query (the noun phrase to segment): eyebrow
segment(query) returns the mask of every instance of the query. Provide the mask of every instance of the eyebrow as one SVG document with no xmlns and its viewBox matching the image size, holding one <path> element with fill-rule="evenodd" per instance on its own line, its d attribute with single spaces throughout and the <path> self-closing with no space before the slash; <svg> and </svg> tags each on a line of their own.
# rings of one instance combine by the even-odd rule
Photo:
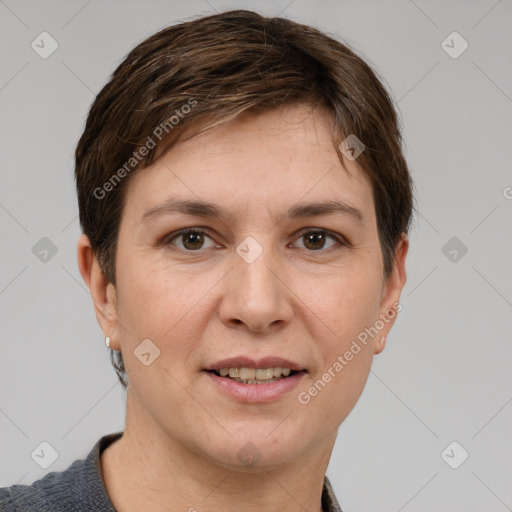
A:
<svg viewBox="0 0 512 512">
<path fill-rule="evenodd" d="M 140 222 L 143 223 L 148 219 L 171 213 L 179 213 L 204 218 L 217 218 L 227 223 L 231 221 L 231 216 L 227 214 L 218 206 L 213 203 L 206 202 L 201 200 L 182 200 L 171 197 L 162 203 L 146 211 L 141 217 Z M 341 214 L 353 219 L 360 224 L 364 224 L 364 216 L 360 210 L 340 200 L 330 200 L 322 202 L 300 203 L 293 206 L 285 213 L 278 216 L 276 222 L 281 222 L 286 219 L 296 219 L 310 217 Z"/>
</svg>

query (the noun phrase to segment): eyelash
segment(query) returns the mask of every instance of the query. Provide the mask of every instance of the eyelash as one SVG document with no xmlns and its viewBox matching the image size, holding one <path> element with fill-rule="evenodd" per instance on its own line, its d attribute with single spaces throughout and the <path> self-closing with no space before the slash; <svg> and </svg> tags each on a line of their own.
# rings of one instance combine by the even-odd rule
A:
<svg viewBox="0 0 512 512">
<path fill-rule="evenodd" d="M 340 235 L 325 229 L 313 228 L 305 228 L 298 233 L 297 240 L 308 234 L 315 233 L 323 233 L 332 238 L 338 243 L 339 247 L 350 246 L 350 245 L 346 239 Z M 173 233 L 164 239 L 163 244 L 166 245 L 172 245 L 172 241 L 181 236 L 191 233 L 195 233 L 205 235 L 209 238 L 212 239 L 204 229 L 194 227 L 190 227 Z M 333 247 L 327 249 L 309 250 L 305 249 L 312 253 L 325 253 L 337 249 L 334 245 Z M 177 250 L 188 253 L 200 253 L 202 249 L 195 250 L 191 250 L 176 248 Z"/>
</svg>

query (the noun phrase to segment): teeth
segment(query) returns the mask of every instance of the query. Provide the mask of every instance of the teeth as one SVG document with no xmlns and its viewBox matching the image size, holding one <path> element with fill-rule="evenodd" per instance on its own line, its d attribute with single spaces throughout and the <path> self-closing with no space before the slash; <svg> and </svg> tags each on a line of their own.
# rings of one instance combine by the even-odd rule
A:
<svg viewBox="0 0 512 512">
<path fill-rule="evenodd" d="M 245 380 L 236 378 L 235 381 L 246 384 L 266 384 L 270 383 L 275 382 L 280 379 L 273 378 L 268 380 L 259 380 L 255 379 Z"/>
<path fill-rule="evenodd" d="M 255 379 L 256 373 L 256 369 L 252 368 L 245 368 L 243 367 L 241 368 L 238 376 L 240 379 L 247 380 Z M 230 371 L 230 376 L 232 376 L 231 373 L 231 368 Z"/>
<path fill-rule="evenodd" d="M 256 379 L 261 380 L 268 380 L 273 378 L 274 376 L 274 372 L 272 368 L 267 368 L 269 369 L 257 369 L 255 373 L 255 375 Z"/>
<path fill-rule="evenodd" d="M 282 377 L 282 376 L 287 377 L 292 373 L 290 368 L 277 367 L 258 369 L 243 367 L 238 368 L 223 368 L 218 371 L 220 375 L 224 377 L 228 376 L 239 381 L 252 381 L 248 383 L 254 383 L 257 381 L 268 381 L 270 382 Z"/>
</svg>

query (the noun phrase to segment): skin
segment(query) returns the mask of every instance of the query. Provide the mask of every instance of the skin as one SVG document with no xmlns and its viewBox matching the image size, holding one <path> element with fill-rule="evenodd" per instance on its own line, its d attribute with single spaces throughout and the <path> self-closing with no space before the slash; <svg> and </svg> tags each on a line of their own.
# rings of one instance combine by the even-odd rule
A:
<svg viewBox="0 0 512 512">
<path fill-rule="evenodd" d="M 382 351 L 396 314 L 308 404 L 299 403 L 298 394 L 306 390 L 350 348 L 354 338 L 396 305 L 406 280 L 405 261 L 409 243 L 406 235 L 397 246 L 392 275 L 385 281 L 371 185 L 354 160 L 341 163 L 332 139 L 332 127 L 326 114 L 301 105 L 256 115 L 250 113 L 180 143 L 148 167 L 130 178 L 120 227 L 116 267 L 116 287 L 107 283 L 85 235 L 78 240 L 79 268 L 92 296 L 98 321 L 113 349 L 122 351 L 130 383 L 127 392 L 126 424 L 123 437 L 104 451 L 100 460 L 106 487 L 116 511 L 239 511 L 242 502 L 244 511 L 320 511 L 323 481 L 340 424 L 354 407 L 366 383 L 374 355 Z M 243 404 L 219 392 L 202 369 L 213 362 L 236 355 L 285 357 L 303 365 L 308 372 L 296 389 L 270 404 Z M 228 223 L 176 213 L 140 222 L 142 214 L 172 195 L 185 199 L 213 201 L 232 216 Z M 363 212 L 364 224 L 339 214 L 275 222 L 276 217 L 298 202 L 322 201 L 340 198 Z M 250 235 L 263 247 L 263 253 L 250 265 L 236 253 L 237 246 Z M 159 358 L 146 367 L 133 352 L 148 337 L 161 351 Z M 342 246 L 333 238 L 309 242 L 302 228 L 321 228 L 344 236 L 351 244 Z M 249 441 L 261 452 L 261 458 L 252 468 L 245 465 L 236 454 Z M 184 235 L 173 239 L 168 235 L 187 227 L 204 228 L 204 244 Z"/>
</svg>

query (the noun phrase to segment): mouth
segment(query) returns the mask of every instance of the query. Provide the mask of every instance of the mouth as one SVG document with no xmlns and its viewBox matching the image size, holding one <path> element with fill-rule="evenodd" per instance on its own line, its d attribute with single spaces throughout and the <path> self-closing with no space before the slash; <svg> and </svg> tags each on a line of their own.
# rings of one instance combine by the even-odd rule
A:
<svg viewBox="0 0 512 512">
<path fill-rule="evenodd" d="M 288 367 L 279 367 L 260 368 L 240 367 L 227 367 L 216 370 L 218 369 L 204 370 L 224 379 L 232 380 L 239 383 L 246 384 L 255 384 L 262 385 L 269 384 L 291 378 L 295 375 L 301 373 L 306 373 L 306 370 L 293 370 Z"/>
<path fill-rule="evenodd" d="M 297 387 L 308 372 L 296 364 L 280 359 L 267 359 L 266 363 L 261 365 L 262 361 L 248 363 L 246 358 L 243 366 L 237 366 L 241 363 L 239 357 L 236 361 L 232 359 L 223 361 L 203 370 L 202 373 L 208 376 L 208 380 L 218 392 L 232 400 L 247 404 L 258 404 L 276 402 L 285 398 Z M 275 366 L 276 363 L 284 366 Z"/>
<path fill-rule="evenodd" d="M 268 356 L 261 359 L 255 359 L 240 355 L 215 362 L 203 369 L 203 373 L 209 377 L 208 381 L 212 384 L 216 390 L 225 396 L 240 403 L 253 404 L 271 403 L 286 399 L 300 383 L 308 372 L 304 366 L 285 358 L 280 357 Z"/>
</svg>

